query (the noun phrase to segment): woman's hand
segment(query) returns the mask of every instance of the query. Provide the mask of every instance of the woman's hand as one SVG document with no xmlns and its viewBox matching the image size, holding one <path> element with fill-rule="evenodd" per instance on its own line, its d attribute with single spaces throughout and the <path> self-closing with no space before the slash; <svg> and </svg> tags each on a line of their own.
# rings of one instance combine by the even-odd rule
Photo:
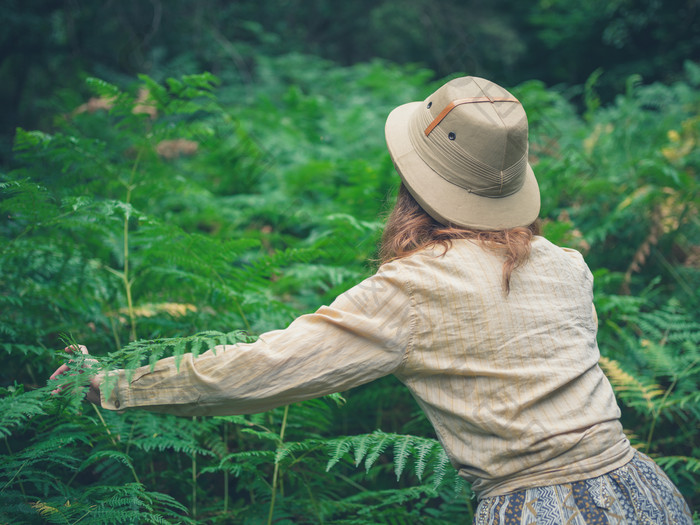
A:
<svg viewBox="0 0 700 525">
<path fill-rule="evenodd" d="M 101 407 L 101 401 L 99 383 L 94 373 L 90 378 L 89 389 L 86 395 L 87 400 Z M 51 381 L 55 379 L 59 376 L 71 370 L 75 373 L 75 369 L 70 364 L 74 360 L 70 360 L 69 362 L 60 366 L 50 377 Z M 74 345 L 64 349 L 70 353 L 74 353 L 78 351 L 83 354 L 89 355 L 88 349 L 82 345 Z M 91 373 L 91 366 L 98 361 L 94 359 L 88 358 L 83 361 L 84 368 L 76 373 Z M 58 394 L 64 387 L 60 387 L 52 391 L 52 395 Z"/>
</svg>

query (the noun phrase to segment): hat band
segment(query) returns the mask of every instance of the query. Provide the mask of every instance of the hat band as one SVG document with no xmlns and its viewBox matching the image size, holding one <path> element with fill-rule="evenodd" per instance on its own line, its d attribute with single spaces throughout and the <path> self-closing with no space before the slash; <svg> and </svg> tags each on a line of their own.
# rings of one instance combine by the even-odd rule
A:
<svg viewBox="0 0 700 525">
<path fill-rule="evenodd" d="M 519 101 L 513 97 L 492 98 L 487 96 L 483 96 L 481 97 L 473 97 L 455 100 L 449 103 L 431 123 L 425 130 L 424 133 L 427 137 L 435 127 L 456 107 L 463 104 L 473 103 L 488 102 L 492 103 L 497 102 L 512 102 L 519 103 Z"/>
<path fill-rule="evenodd" d="M 416 153 L 434 172 L 447 181 L 469 192 L 483 197 L 500 198 L 517 193 L 524 184 L 528 158 L 527 145 L 522 156 L 514 163 L 505 169 L 499 170 L 477 159 L 455 141 L 449 139 L 446 132 L 434 125 L 428 134 L 424 132 L 433 124 L 429 120 L 429 113 L 418 108 L 412 116 L 409 126 L 409 138 Z M 438 116 L 433 121 L 444 118 L 458 104 L 454 104 L 442 117 Z M 481 99 L 497 101 L 483 97 L 473 97 Z M 472 99 L 464 99 L 468 103 L 475 101 Z"/>
</svg>

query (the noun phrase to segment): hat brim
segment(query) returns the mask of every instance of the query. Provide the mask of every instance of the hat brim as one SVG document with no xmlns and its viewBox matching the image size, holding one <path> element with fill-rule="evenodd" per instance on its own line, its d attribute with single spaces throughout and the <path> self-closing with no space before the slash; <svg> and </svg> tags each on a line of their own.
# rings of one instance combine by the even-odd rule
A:
<svg viewBox="0 0 700 525">
<path fill-rule="evenodd" d="M 540 208 L 540 192 L 534 173 L 529 162 L 523 186 L 515 193 L 509 196 L 496 198 L 479 196 L 447 181 L 426 164 L 416 152 L 411 143 L 408 130 L 411 115 L 423 102 L 412 102 L 398 107 L 391 112 L 386 122 L 385 133 L 388 149 L 399 174 L 407 188 L 422 208 L 434 218 L 443 224 L 486 230 L 499 230 L 529 225 L 537 219 Z"/>
</svg>

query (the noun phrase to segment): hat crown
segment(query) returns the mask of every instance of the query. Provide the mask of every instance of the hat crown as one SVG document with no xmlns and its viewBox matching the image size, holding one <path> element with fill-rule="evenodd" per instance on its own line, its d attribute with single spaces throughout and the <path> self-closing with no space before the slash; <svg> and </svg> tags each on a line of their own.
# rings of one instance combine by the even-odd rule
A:
<svg viewBox="0 0 700 525">
<path fill-rule="evenodd" d="M 476 77 L 463 77 L 451 80 L 421 102 L 410 102 L 395 108 L 386 119 L 385 134 L 390 154 L 402 181 L 422 208 L 438 222 L 447 225 L 484 230 L 497 230 L 529 225 L 536 219 L 540 208 L 540 196 L 537 181 L 528 160 L 528 127 L 526 114 L 520 102 L 503 88 L 487 80 Z"/>
<path fill-rule="evenodd" d="M 502 197 L 517 192 L 523 184 L 527 165 L 528 133 L 527 117 L 519 101 L 503 88 L 487 80 L 476 77 L 461 77 L 448 82 L 425 100 L 423 106 L 417 109 L 412 120 L 411 140 L 417 152 L 434 171 L 450 182 L 479 195 L 490 197 Z"/>
</svg>

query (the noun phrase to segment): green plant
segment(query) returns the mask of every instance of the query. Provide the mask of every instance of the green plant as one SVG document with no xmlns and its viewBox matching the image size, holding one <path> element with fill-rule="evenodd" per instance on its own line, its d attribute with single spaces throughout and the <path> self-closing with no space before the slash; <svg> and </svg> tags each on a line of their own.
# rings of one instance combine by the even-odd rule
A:
<svg viewBox="0 0 700 525">
<path fill-rule="evenodd" d="M 377 64 L 342 71 L 322 62 L 315 67 L 327 70 L 328 91 L 353 79 L 358 85 L 354 97 L 329 101 L 298 83 L 281 97 L 286 107 L 273 107 L 274 89 L 235 111 L 220 106 L 214 93 L 217 79 L 205 73 L 159 84 L 144 76 L 131 93 L 96 79 L 88 81 L 102 109 L 58 118 L 54 134 L 18 130 L 15 148 L 23 166 L 2 178 L 3 246 L 0 251 L 3 350 L 12 358 L 2 374 L 12 385 L 2 390 L 0 427 L 5 443 L 0 481 L 0 519 L 26 523 L 239 522 L 344 522 L 361 508 L 379 522 L 391 515 L 408 522 L 454 500 L 455 496 L 441 489 L 444 475 L 423 481 L 414 477 L 393 487 L 385 485 L 391 458 L 377 451 L 364 474 L 345 464 L 326 471 L 328 451 L 341 426 L 353 433 L 334 402 L 318 400 L 253 416 L 186 419 L 140 412 L 117 414 L 81 404 L 85 375 L 77 374 L 42 387 L 53 368 L 71 358 L 79 370 L 82 357 L 54 351 L 65 346 L 64 337 L 88 345 L 104 369 L 152 363 L 159 358 L 255 338 L 255 334 L 282 326 L 346 288 L 371 271 L 365 263 L 381 225 L 377 218 L 392 180 L 381 145 L 369 150 L 381 160 L 345 162 L 342 151 L 323 146 L 317 154 L 299 147 L 299 143 L 317 143 L 319 131 L 358 155 L 368 125 L 381 129 L 381 114 L 359 110 L 366 87 L 373 86 L 374 96 L 388 100 L 387 77 L 405 77 L 407 89 L 424 81 L 424 72 L 406 73 Z M 320 114 L 339 105 L 338 123 L 308 120 L 310 110 Z M 280 128 L 283 113 L 295 114 L 298 120 Z M 406 447 L 397 458 L 403 466 L 413 451 Z M 278 124 L 269 132 L 251 125 Z M 356 127 L 342 128 L 339 121 L 356 122 Z M 370 404 L 362 409 L 376 420 Z M 62 394 L 49 395 L 61 383 Z"/>
<path fill-rule="evenodd" d="M 602 357 L 601 363 L 614 388 L 623 408 L 623 423 L 634 446 L 655 458 L 679 487 L 693 499 L 698 497 L 700 470 L 700 448 L 695 435 L 700 422 L 700 394 L 697 389 L 700 378 L 700 324 L 676 301 L 671 301 L 659 310 L 638 312 L 625 316 L 620 324 L 608 321 L 608 327 L 616 335 L 609 341 L 610 353 L 617 358 Z"/>
<path fill-rule="evenodd" d="M 145 366 L 163 356 L 202 352 L 214 345 L 248 341 L 326 303 L 370 273 L 382 215 L 398 181 L 381 139 L 385 115 L 398 103 L 419 100 L 432 91 L 429 71 L 379 62 L 343 67 L 301 55 L 260 59 L 252 88 L 219 85 L 215 76 L 204 74 L 157 82 L 145 76 L 126 89 L 90 79 L 98 111 L 77 113 L 65 107 L 52 133 L 18 130 L 15 147 L 20 166 L 0 177 L 0 349 L 5 355 L 0 394 L 0 521 L 16 523 L 453 523 L 469 519 L 475 503 L 434 439 L 432 429 L 406 390 L 391 376 L 343 394 L 254 415 L 192 419 L 134 411 L 121 414 L 100 410 L 80 401 L 85 376 L 79 374 L 45 385 L 56 366 L 72 358 L 78 370 L 82 357 L 61 352 L 65 339 L 87 345 L 104 368 Z M 533 163 L 541 183 L 546 231 L 556 240 L 585 249 L 597 273 L 601 348 L 613 380 L 616 365 L 643 389 L 619 389 L 627 431 L 653 454 L 670 456 L 662 461 L 689 499 L 698 498 L 693 488 L 697 475 L 696 395 L 697 311 L 688 291 L 698 277 L 691 260 L 698 233 L 695 207 L 697 155 L 685 142 L 696 140 L 696 73 L 690 66 L 688 80 L 673 86 L 632 86 L 615 107 L 592 107 L 584 120 L 561 95 L 534 81 L 515 88 L 530 113 Z M 642 261 L 634 257 L 653 229 L 656 208 L 664 221 L 686 209 L 649 247 L 651 256 Z M 659 92 L 672 97 L 651 116 L 647 105 Z M 626 149 L 614 147 L 627 134 L 633 134 Z M 59 382 L 68 389 L 58 396 L 49 395 Z M 645 199 L 634 191 L 646 186 Z"/>
</svg>

